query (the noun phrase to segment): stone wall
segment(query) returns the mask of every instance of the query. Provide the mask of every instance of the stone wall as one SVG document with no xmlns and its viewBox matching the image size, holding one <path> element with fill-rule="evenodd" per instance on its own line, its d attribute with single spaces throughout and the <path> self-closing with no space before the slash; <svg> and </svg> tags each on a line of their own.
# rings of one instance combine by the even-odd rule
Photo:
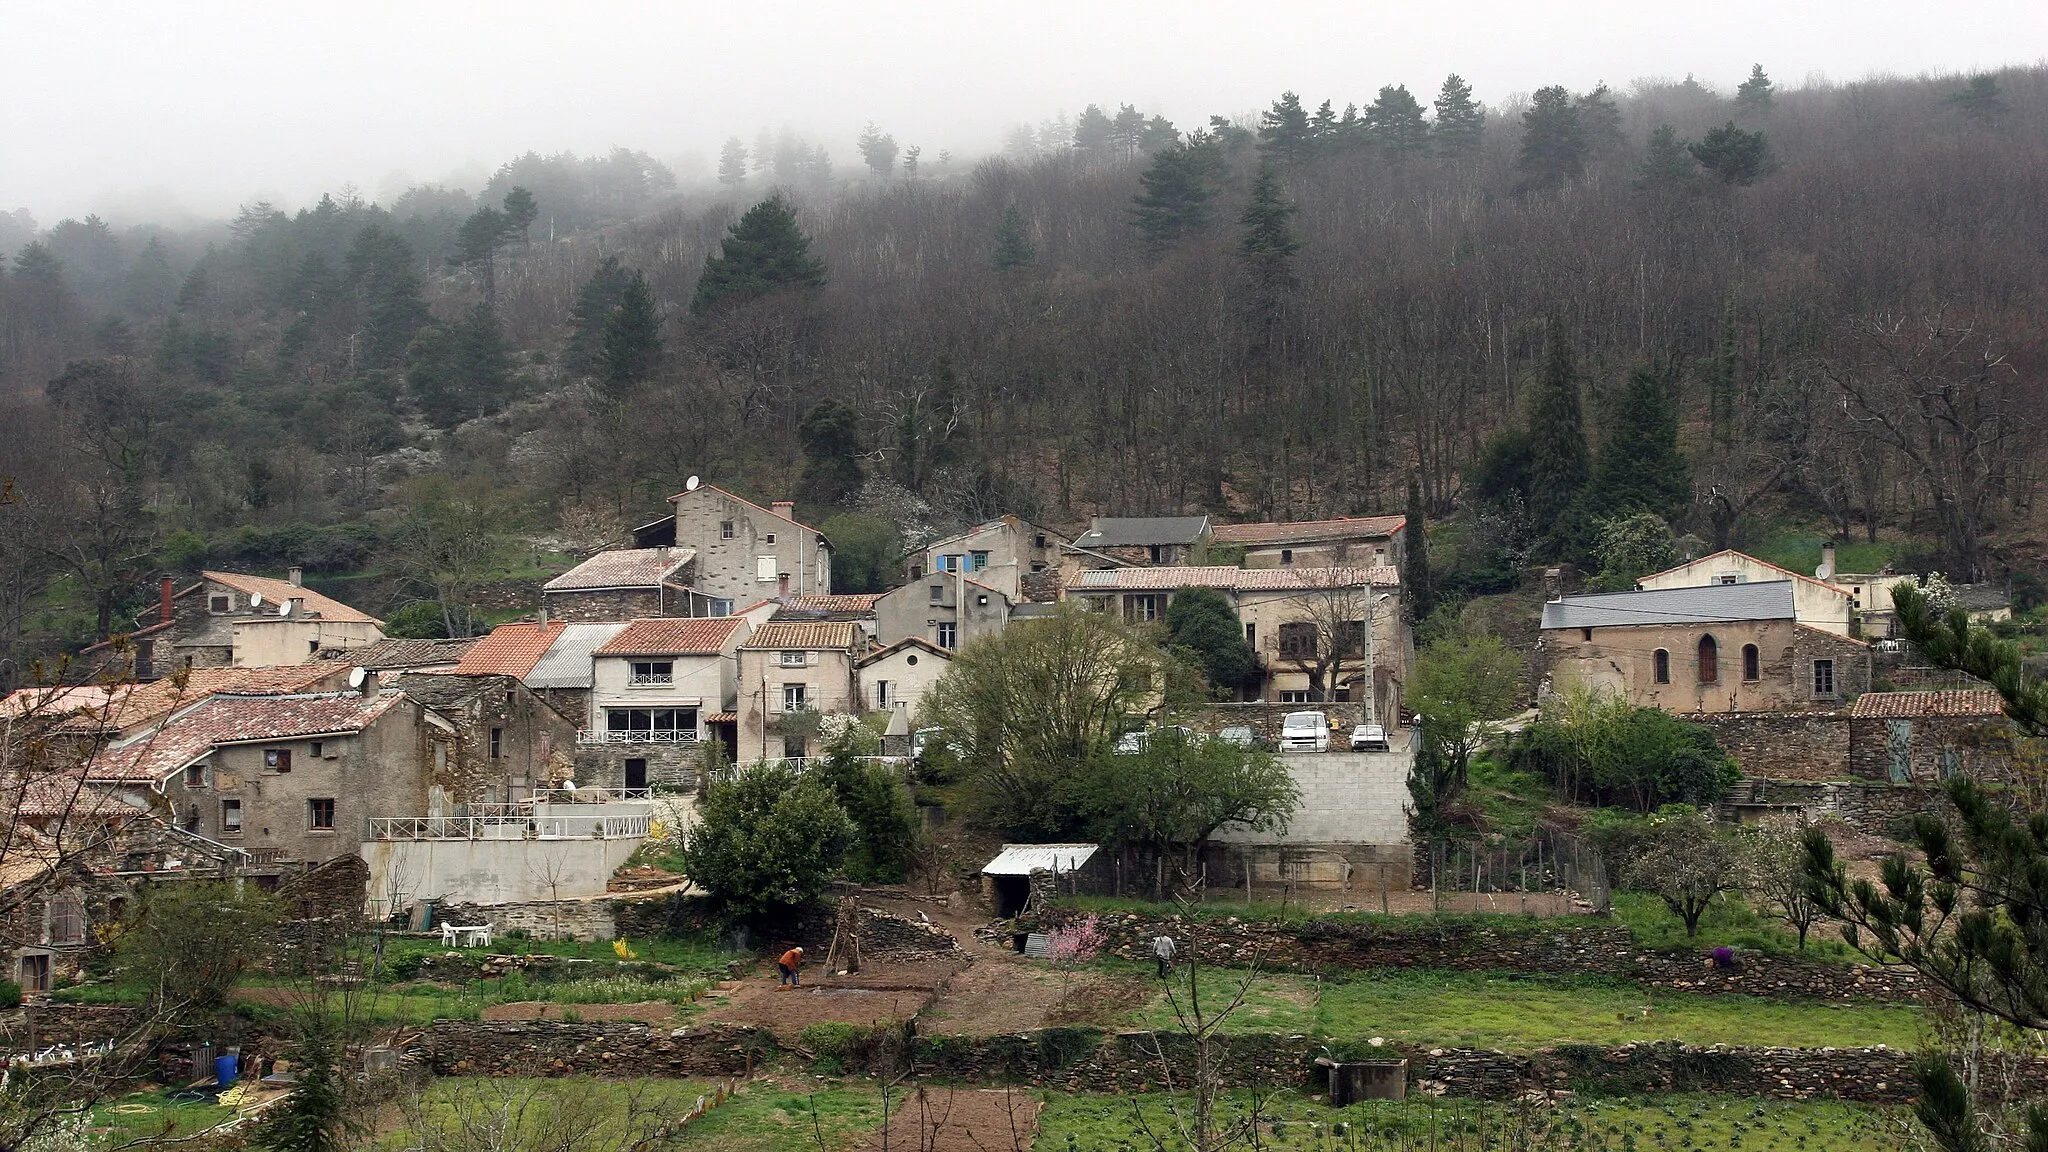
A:
<svg viewBox="0 0 2048 1152">
<path fill-rule="evenodd" d="M 2014 747 L 2014 727 L 2003 715 L 1988 717 L 1859 718 L 1849 723 L 1848 774 L 1867 780 L 1935 784 L 1959 772 L 1986 783 L 2010 783 Z M 1900 741 L 1896 751 L 1892 742 L 1895 734 Z"/>
<path fill-rule="evenodd" d="M 626 788 L 625 761 L 630 758 L 646 760 L 646 786 L 664 785 L 693 790 L 698 782 L 703 750 L 699 743 L 649 743 L 623 744 L 578 744 L 575 748 L 575 779 L 579 784 L 611 788 Z"/>
<path fill-rule="evenodd" d="M 1141 962 L 1150 956 L 1150 940 L 1163 933 L 1194 946 L 1209 964 L 1245 964 L 1256 958 L 1267 967 L 1310 972 L 1393 967 L 1438 968 L 1468 971 L 1507 970 L 1565 976 L 1594 975 L 1630 979 L 1647 985 L 1682 990 L 1847 1000 L 1916 1000 L 1924 985 L 1915 974 L 1900 970 L 1778 957 L 1745 956 L 1741 969 L 1723 972 L 1704 967 L 1704 953 L 1660 953 L 1636 948 L 1626 927 L 1575 924 L 1502 917 L 1498 924 L 1469 920 L 1441 920 L 1414 926 L 1342 920 L 1315 920 L 1293 925 L 1243 921 L 1235 917 L 1213 920 L 1175 916 L 1162 921 L 1111 913 L 1097 918 L 1112 953 Z M 1040 925 L 1065 924 L 1082 914 L 1057 907 L 1037 919 Z"/>
<path fill-rule="evenodd" d="M 545 901 L 483 905 L 456 903 L 436 905 L 435 924 L 477 925 L 489 923 L 498 935 L 518 930 L 536 939 L 561 940 L 610 940 L 616 933 L 612 899 Z"/>
<path fill-rule="evenodd" d="M 608 622 L 684 614 L 688 599 L 681 593 L 659 594 L 654 587 L 647 588 L 546 591 L 542 593 L 541 605 L 550 621 L 579 622 Z"/>
<path fill-rule="evenodd" d="M 1724 815 L 1742 822 L 1768 810 L 1798 808 L 1810 821 L 1837 818 L 1860 832 L 1897 838 L 1905 834 L 1913 816 L 1923 814 L 1938 815 L 1949 811 L 1948 800 L 1936 785 L 1841 782 L 1822 783 L 1744 779 L 1733 788 L 1721 805 Z"/>
<path fill-rule="evenodd" d="M 425 1031 L 422 1048 L 427 1065 L 438 1075 L 509 1077 L 535 1077 L 580 1074 L 614 1077 L 728 1077 L 745 1075 L 774 1052 L 773 1036 L 747 1026 L 725 1025 L 673 1030 L 626 1022 L 593 1023 L 440 1021 Z"/>
<path fill-rule="evenodd" d="M 1810 712 L 1750 712 L 1689 715 L 1684 718 L 1707 726 L 1714 734 L 1719 744 L 1737 763 L 1744 776 L 1783 780 L 1840 780 L 1849 772 L 1850 731 L 1847 713 L 1837 711 Z"/>
</svg>

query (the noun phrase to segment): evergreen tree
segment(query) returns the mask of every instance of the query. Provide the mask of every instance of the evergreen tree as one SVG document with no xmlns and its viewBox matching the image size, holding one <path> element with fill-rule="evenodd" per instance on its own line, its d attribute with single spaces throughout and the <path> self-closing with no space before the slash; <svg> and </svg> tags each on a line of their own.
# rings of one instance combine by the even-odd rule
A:
<svg viewBox="0 0 2048 1152">
<path fill-rule="evenodd" d="M 1257 674 L 1257 655 L 1244 638 L 1244 630 L 1226 597 L 1212 588 L 1183 588 L 1174 592 L 1164 618 L 1170 645 L 1187 653 L 1193 663 L 1200 668 L 1213 693 L 1220 699 L 1234 699 L 1240 690 L 1254 685 Z"/>
<path fill-rule="evenodd" d="M 609 254 L 604 257 L 579 289 L 570 314 L 570 334 L 563 352 L 564 367 L 575 376 L 592 376 L 601 373 L 605 333 L 610 317 L 618 305 L 628 281 L 636 274 L 623 267 L 617 255 Z"/>
<path fill-rule="evenodd" d="M 1408 479 L 1403 543 L 1404 561 L 1401 577 L 1404 605 L 1411 622 L 1419 622 L 1429 618 L 1436 606 L 1435 590 L 1431 571 L 1423 504 L 1418 481 L 1412 474 Z"/>
<path fill-rule="evenodd" d="M 420 282 L 411 248 L 396 234 L 374 223 L 359 231 L 346 259 L 348 287 L 364 305 L 363 329 L 365 337 L 358 349 L 357 369 L 393 367 L 402 362 L 416 334 L 432 320 L 420 293 Z"/>
<path fill-rule="evenodd" d="M 1013 204 L 1006 208 L 999 223 L 991 266 L 998 273 L 1029 267 L 1035 258 L 1035 250 L 1024 217 Z"/>
<path fill-rule="evenodd" d="M 1310 134 L 1312 138 L 1319 141 L 1328 140 L 1336 134 L 1338 127 L 1338 119 L 1331 101 L 1326 99 L 1319 107 L 1310 122 Z"/>
<path fill-rule="evenodd" d="M 810 241 L 801 228 L 793 208 L 778 193 L 753 206 L 729 230 L 718 255 L 708 256 L 691 302 L 691 312 L 700 315 L 725 302 L 751 299 L 782 290 L 822 286 L 826 279 L 825 265 L 809 254 Z"/>
<path fill-rule="evenodd" d="M 1582 134 L 1588 155 L 1597 156 L 1606 154 L 1621 147 L 1626 141 L 1622 128 L 1622 115 L 1607 86 L 1603 83 L 1579 98 L 1577 103 Z"/>
<path fill-rule="evenodd" d="M 892 174 L 898 152 L 898 145 L 893 135 L 884 133 L 870 120 L 858 138 L 857 145 L 865 164 L 877 178 L 886 178 Z"/>
<path fill-rule="evenodd" d="M 2007 109 L 1995 76 L 1983 74 L 1971 78 L 1966 87 L 1948 96 L 1946 100 L 1974 122 L 1986 125 L 1994 123 L 2003 118 Z"/>
<path fill-rule="evenodd" d="M 447 428 L 501 408 L 509 391 L 511 353 L 493 309 L 480 300 L 461 321 L 451 325 L 431 325 L 421 330 L 409 348 L 406 381 L 423 415 L 436 427 Z"/>
<path fill-rule="evenodd" d="M 1300 246 L 1289 224 L 1298 208 L 1286 200 L 1277 171 L 1270 163 L 1263 163 L 1252 185 L 1249 199 L 1239 219 L 1242 229 L 1239 250 L 1252 281 L 1262 295 L 1267 296 L 1293 288 L 1297 282 L 1290 262 Z"/>
<path fill-rule="evenodd" d="M 155 317 L 165 315 L 171 307 L 177 287 L 177 278 L 171 267 L 167 250 L 159 238 L 152 236 L 146 243 L 127 274 L 124 297 L 127 308 L 142 317 Z"/>
<path fill-rule="evenodd" d="M 1112 123 L 1110 139 L 1111 149 L 1119 159 L 1129 159 L 1140 152 L 1145 131 L 1146 121 L 1144 115 L 1130 104 L 1122 104 Z M 1077 126 L 1077 139 L 1080 130 Z"/>
<path fill-rule="evenodd" d="M 1704 168 L 1713 173 L 1727 185 L 1749 185 L 1773 167 L 1765 135 L 1761 130 L 1745 131 L 1730 121 L 1723 126 L 1708 130 L 1700 142 L 1688 145 L 1689 154 Z"/>
<path fill-rule="evenodd" d="M 745 183 L 748 173 L 748 150 L 739 137 L 731 136 L 724 144 L 721 150 L 718 171 L 718 181 L 726 186 L 737 188 Z"/>
<path fill-rule="evenodd" d="M 1774 101 L 1774 86 L 1760 64 L 1754 64 L 1748 78 L 1737 87 L 1736 102 L 1741 111 L 1758 114 L 1770 111 Z"/>
<path fill-rule="evenodd" d="M 1649 138 L 1643 163 L 1639 166 L 1634 185 L 1637 190 L 1680 190 L 1689 187 L 1698 168 L 1686 144 L 1678 138 L 1672 125 L 1666 123 L 1653 130 Z"/>
<path fill-rule="evenodd" d="M 1076 152 L 1089 161 L 1107 159 L 1111 152 L 1111 142 L 1115 129 L 1113 122 L 1098 104 L 1089 104 L 1078 117 L 1075 123 L 1073 141 Z"/>
<path fill-rule="evenodd" d="M 522 245 L 530 241 L 529 231 L 538 216 L 538 205 L 532 192 L 522 186 L 513 186 L 503 199 L 503 210 L 507 226 L 506 233 L 507 238 L 516 236 Z"/>
<path fill-rule="evenodd" d="M 651 377 L 658 366 L 663 352 L 659 315 L 645 275 L 636 268 L 626 279 L 620 292 L 617 305 L 606 318 L 602 346 L 603 377 L 609 392 L 622 397 L 634 385 Z"/>
<path fill-rule="evenodd" d="M 805 460 L 802 481 L 803 499 L 812 506 L 838 508 L 860 488 L 862 475 L 859 463 L 858 415 L 850 406 L 830 398 L 817 403 L 806 413 L 798 428 L 798 437 Z"/>
<path fill-rule="evenodd" d="M 343 1055 L 337 1026 L 326 1011 L 307 1011 L 299 1014 L 297 1038 L 291 1050 L 295 1081 L 292 1091 L 258 1132 L 256 1145 L 277 1152 L 345 1152 L 356 1145 L 353 1138 L 361 1134 L 359 1125 L 351 1119 L 344 1075 L 338 1067 Z"/>
<path fill-rule="evenodd" d="M 1391 156 L 1400 157 L 1417 154 L 1427 148 L 1429 131 L 1420 103 L 1402 86 L 1382 86 L 1373 104 L 1363 112 L 1364 130 L 1368 141 Z"/>
<path fill-rule="evenodd" d="M 1262 126 L 1258 134 L 1264 148 L 1284 162 L 1292 163 L 1305 159 L 1312 145 L 1309 118 L 1297 94 L 1289 90 L 1262 115 Z"/>
<path fill-rule="evenodd" d="M 507 217 L 501 210 L 487 206 L 479 209 L 466 219 L 457 233 L 453 250 L 448 258 L 450 265 L 469 267 L 477 271 L 482 284 L 485 303 L 495 306 L 495 251 L 504 243 L 510 227 Z"/>
<path fill-rule="evenodd" d="M 1203 230 L 1209 221 L 1212 201 L 1217 193 L 1217 178 L 1222 162 L 1216 145 L 1204 133 L 1197 133 L 1188 143 L 1170 147 L 1155 154 L 1152 163 L 1140 177 L 1141 190 L 1130 213 L 1146 250 L 1153 255 L 1164 251 L 1186 236 Z"/>
<path fill-rule="evenodd" d="M 1139 149 L 1146 155 L 1156 154 L 1160 150 L 1178 145 L 1180 141 L 1180 134 L 1171 122 L 1162 116 L 1154 114 L 1146 122 Z"/>
<path fill-rule="evenodd" d="M 1579 108 L 1565 88 L 1555 85 L 1537 89 L 1530 106 L 1523 114 L 1523 133 L 1517 167 L 1524 174 L 1518 192 L 1553 192 L 1582 174 L 1587 150 L 1581 123 Z"/>
<path fill-rule="evenodd" d="M 1690 465 L 1678 449 L 1678 410 L 1668 386 L 1647 367 L 1638 367 L 1632 373 L 1607 419 L 1593 481 L 1592 501 L 1595 514 L 1606 519 L 1644 510 L 1671 522 L 1684 514 L 1691 501 Z"/>
<path fill-rule="evenodd" d="M 1435 119 L 1430 133 L 1440 155 L 1461 156 L 1475 154 L 1482 143 L 1486 113 L 1473 98 L 1470 86 L 1455 73 L 1446 78 L 1434 103 Z"/>
<path fill-rule="evenodd" d="M 922 150 L 921 145 L 912 145 L 904 150 L 902 163 L 905 177 L 913 179 L 917 177 L 920 159 Z"/>
<path fill-rule="evenodd" d="M 1579 381 L 1565 325 L 1553 317 L 1548 326 L 1546 364 L 1534 394 L 1529 431 L 1531 445 L 1529 509 L 1538 531 L 1551 531 L 1585 486 L 1591 469 L 1583 422 Z"/>
</svg>

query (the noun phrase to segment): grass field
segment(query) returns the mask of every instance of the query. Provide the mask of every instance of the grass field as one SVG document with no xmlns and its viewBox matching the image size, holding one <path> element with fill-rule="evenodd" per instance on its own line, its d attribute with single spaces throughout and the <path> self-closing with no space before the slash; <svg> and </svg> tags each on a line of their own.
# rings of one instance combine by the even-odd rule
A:
<svg viewBox="0 0 2048 1152">
<path fill-rule="evenodd" d="M 1632 983 L 1594 978 L 1517 978 L 1506 974 L 1381 969 L 1336 982 L 1283 973 L 1262 973 L 1253 983 L 1244 1009 L 1224 1025 L 1231 1032 L 1282 1032 L 1356 1041 L 1373 1037 L 1422 1045 L 1524 1049 L 1565 1041 L 1606 1044 L 1673 1039 L 1697 1045 L 1724 1044 L 1842 1047 L 1882 1044 L 1911 1048 L 1922 1036 L 1922 1013 L 1912 1006 L 1865 1004 L 1839 1007 L 1818 1002 L 1766 1000 L 1748 996 L 1646 991 Z M 1243 973 L 1203 968 L 1199 988 L 1202 1001 L 1212 1011 L 1229 1002 Z M 1162 990 L 1129 1021 L 1141 1027 L 1172 1028 L 1174 1016 Z M 1140 973 L 1139 965 L 1116 965 L 1121 972 Z"/>
<path fill-rule="evenodd" d="M 421 1095 L 401 1102 L 396 1110 L 397 1124 L 375 1134 L 363 1146 L 387 1152 L 424 1147 L 491 1147 L 522 1152 L 572 1148 L 579 1152 L 621 1152 L 652 1136 L 656 1129 L 688 1111 L 699 1096 L 714 1091 L 710 1085 L 684 1080 L 569 1077 L 560 1079 L 448 1078 L 433 1080 Z"/>
<path fill-rule="evenodd" d="M 236 1110 L 207 1102 L 174 1101 L 166 1091 L 132 1093 L 94 1107 L 86 1119 L 86 1127 L 106 1145 L 116 1146 L 141 1141 L 188 1137 L 232 1118 Z M 61 1142 L 52 1142 L 51 1147 L 62 1147 Z"/>
</svg>

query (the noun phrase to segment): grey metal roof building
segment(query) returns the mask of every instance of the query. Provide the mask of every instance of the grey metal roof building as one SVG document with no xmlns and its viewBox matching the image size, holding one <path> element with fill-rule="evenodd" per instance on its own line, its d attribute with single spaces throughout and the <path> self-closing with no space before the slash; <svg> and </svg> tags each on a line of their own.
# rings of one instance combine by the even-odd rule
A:
<svg viewBox="0 0 2048 1152">
<path fill-rule="evenodd" d="M 1085 549 L 1125 546 L 1177 545 L 1192 546 L 1208 531 L 1209 519 L 1205 516 L 1186 516 L 1182 517 L 1096 517 L 1087 532 L 1075 539 L 1075 546 Z"/>
<path fill-rule="evenodd" d="M 1795 619 L 1793 582 L 1788 580 L 1571 596 L 1544 604 L 1542 629 L 1611 627 L 1616 626 L 1723 623 L 1754 620 Z"/>
<path fill-rule="evenodd" d="M 628 626 L 624 622 L 569 623 L 522 681 L 530 688 L 590 688 L 593 684 L 592 652 L 598 647 L 608 642 Z"/>
</svg>

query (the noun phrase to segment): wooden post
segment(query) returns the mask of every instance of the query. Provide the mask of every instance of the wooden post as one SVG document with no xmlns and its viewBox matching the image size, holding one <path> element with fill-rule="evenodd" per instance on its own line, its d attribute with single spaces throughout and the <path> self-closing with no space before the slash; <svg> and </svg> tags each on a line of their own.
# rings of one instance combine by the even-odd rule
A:
<svg viewBox="0 0 2048 1152">
<path fill-rule="evenodd" d="M 1389 897 L 1387 881 L 1387 866 L 1383 861 L 1379 866 L 1379 888 L 1383 914 L 1387 914 L 1389 910 Z"/>
</svg>

